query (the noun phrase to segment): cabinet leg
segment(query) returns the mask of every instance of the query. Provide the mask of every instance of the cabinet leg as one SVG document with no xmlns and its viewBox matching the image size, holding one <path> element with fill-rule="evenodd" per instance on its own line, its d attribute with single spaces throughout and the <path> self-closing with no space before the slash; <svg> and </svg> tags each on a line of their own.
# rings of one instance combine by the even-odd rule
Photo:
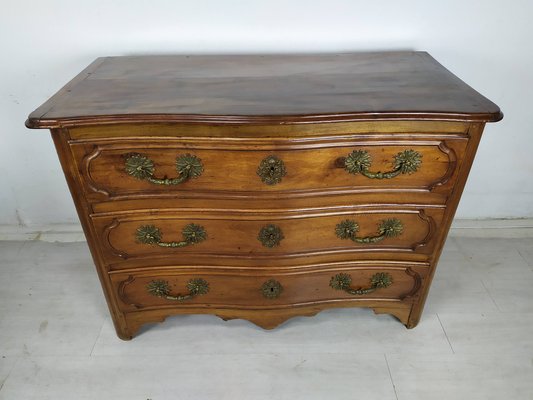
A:
<svg viewBox="0 0 533 400">
<path fill-rule="evenodd" d="M 135 331 L 132 331 L 130 324 L 126 322 L 125 318 L 120 318 L 119 320 L 113 319 L 113 322 L 116 333 L 119 338 L 123 340 L 128 341 L 132 339 L 134 335 Z"/>
<path fill-rule="evenodd" d="M 133 336 L 129 331 L 128 329 L 116 329 L 117 336 L 122 340 L 127 341 L 131 340 L 133 337 Z"/>
<path fill-rule="evenodd" d="M 415 328 L 418 324 L 420 320 L 423 309 L 423 304 L 418 303 L 414 303 L 416 304 L 413 304 L 412 308 L 406 323 L 405 324 L 406 328 L 410 329 Z"/>
</svg>

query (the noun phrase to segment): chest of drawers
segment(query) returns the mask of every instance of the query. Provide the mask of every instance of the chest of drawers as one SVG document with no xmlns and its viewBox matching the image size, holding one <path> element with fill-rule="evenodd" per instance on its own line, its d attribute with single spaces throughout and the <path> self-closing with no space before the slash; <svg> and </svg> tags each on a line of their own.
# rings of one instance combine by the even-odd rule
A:
<svg viewBox="0 0 533 400">
<path fill-rule="evenodd" d="M 485 123 L 502 118 L 499 108 L 450 73 L 425 52 L 388 52 L 331 55 L 237 56 L 152 56 L 100 58 L 28 117 L 26 126 L 50 130 L 87 239 L 119 338 L 131 339 L 142 324 L 157 321 L 176 314 L 207 313 L 226 319 L 243 318 L 270 330 L 293 316 L 311 315 L 330 307 L 370 307 L 377 313 L 391 313 L 410 329 L 418 324 L 436 265 L 469 172 Z"/>
</svg>

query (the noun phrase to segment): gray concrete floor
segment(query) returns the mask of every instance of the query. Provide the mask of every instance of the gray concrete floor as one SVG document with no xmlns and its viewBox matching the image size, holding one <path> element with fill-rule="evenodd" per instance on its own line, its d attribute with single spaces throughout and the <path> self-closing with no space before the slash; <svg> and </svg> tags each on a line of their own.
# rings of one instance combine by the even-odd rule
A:
<svg viewBox="0 0 533 400">
<path fill-rule="evenodd" d="M 484 399 L 533 399 L 533 239 L 483 239 L 454 237 L 448 240 L 419 327 L 408 331 L 392 317 L 361 309 L 328 310 L 312 318 L 294 318 L 274 331 L 266 331 L 242 320 L 225 322 L 213 316 L 179 316 L 145 329 L 133 341 L 124 342 L 116 337 L 87 248 L 86 243 L 0 242 L 0 399 L 114 399 L 142 400 L 183 399 L 377 399 L 381 400 Z"/>
</svg>

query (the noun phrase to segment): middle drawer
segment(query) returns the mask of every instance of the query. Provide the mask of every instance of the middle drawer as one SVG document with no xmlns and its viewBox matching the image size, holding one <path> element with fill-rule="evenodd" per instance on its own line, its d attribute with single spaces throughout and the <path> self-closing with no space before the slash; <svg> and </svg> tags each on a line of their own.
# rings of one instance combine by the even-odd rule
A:
<svg viewBox="0 0 533 400">
<path fill-rule="evenodd" d="M 150 259 L 150 265 L 158 265 L 170 261 L 174 264 L 198 265 L 204 262 L 219 263 L 224 259 L 239 259 L 259 263 L 286 258 L 311 257 L 336 254 L 347 254 L 361 252 L 398 252 L 424 255 L 432 252 L 444 211 L 443 207 L 419 208 L 357 208 L 347 207 L 330 210 L 289 210 L 272 213 L 230 212 L 209 212 L 189 211 L 181 213 L 174 211 L 143 212 L 112 214 L 91 217 L 99 239 L 105 262 L 113 269 L 146 266 L 146 260 Z"/>
</svg>

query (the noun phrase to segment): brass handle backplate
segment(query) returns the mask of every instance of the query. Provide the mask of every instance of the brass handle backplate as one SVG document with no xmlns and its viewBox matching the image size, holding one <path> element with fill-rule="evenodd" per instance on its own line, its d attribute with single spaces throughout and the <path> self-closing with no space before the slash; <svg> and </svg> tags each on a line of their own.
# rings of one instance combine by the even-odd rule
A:
<svg viewBox="0 0 533 400">
<path fill-rule="evenodd" d="M 170 286 L 168 281 L 162 280 L 154 280 L 150 281 L 146 287 L 146 289 L 151 295 L 169 300 L 179 301 L 183 301 L 188 300 L 198 295 L 202 295 L 208 293 L 209 289 L 209 285 L 207 281 L 201 278 L 194 278 L 189 280 L 187 284 L 188 294 L 180 295 L 182 294 L 174 295 L 170 295 Z"/>
<path fill-rule="evenodd" d="M 182 234 L 185 240 L 178 242 L 162 242 L 162 233 L 160 229 L 153 225 L 143 225 L 137 228 L 135 235 L 137 241 L 144 244 L 157 245 L 161 247 L 170 247 L 174 248 L 179 247 L 183 247 L 199 243 L 203 241 L 208 237 L 204 227 L 193 223 L 186 225 L 182 230 Z"/>
<path fill-rule="evenodd" d="M 271 155 L 262 160 L 257 170 L 257 175 L 261 178 L 262 182 L 268 185 L 274 185 L 281 182 L 282 178 L 286 175 L 286 170 L 284 162 L 280 159 L 273 155 Z"/>
<path fill-rule="evenodd" d="M 257 239 L 261 242 L 264 247 L 272 248 L 279 245 L 281 241 L 284 237 L 283 233 L 280 227 L 272 224 L 268 224 L 260 229 Z"/>
<path fill-rule="evenodd" d="M 154 177 L 155 168 L 154 163 L 151 159 L 141 154 L 135 153 L 128 155 L 125 161 L 125 169 L 126 173 L 138 179 L 148 181 L 154 184 L 170 186 L 171 185 L 177 185 L 191 179 L 199 177 L 203 171 L 203 166 L 201 160 L 196 156 L 189 154 L 180 155 L 176 159 L 175 166 L 178 173 L 178 177 L 172 178 L 158 178 Z"/>
<path fill-rule="evenodd" d="M 373 275 L 370 279 L 370 286 L 366 288 L 359 288 L 357 289 L 351 288 L 352 279 L 350 275 L 345 273 L 340 273 L 332 277 L 330 281 L 330 287 L 336 290 L 342 290 L 350 294 L 355 295 L 363 295 L 371 293 L 381 288 L 385 288 L 389 286 L 393 283 L 393 279 L 390 274 L 381 272 Z"/>
<path fill-rule="evenodd" d="M 393 169 L 385 172 L 373 172 L 369 170 L 372 163 L 371 155 L 366 150 L 355 150 L 346 157 L 338 159 L 337 164 L 344 167 L 346 171 L 352 174 L 361 174 L 366 177 L 372 179 L 390 179 L 402 174 L 411 174 L 415 172 L 420 168 L 422 155 L 414 150 L 410 149 L 398 153 L 394 156 Z"/>
<path fill-rule="evenodd" d="M 392 219 L 382 220 L 378 227 L 378 234 L 374 236 L 357 237 L 356 235 L 359 230 L 359 226 L 358 223 L 352 220 L 345 220 L 336 225 L 335 232 L 337 237 L 344 239 L 349 239 L 355 242 L 364 244 L 375 243 L 380 241 L 388 237 L 396 237 L 403 233 L 403 225 L 401 221 L 393 217 Z"/>
</svg>

